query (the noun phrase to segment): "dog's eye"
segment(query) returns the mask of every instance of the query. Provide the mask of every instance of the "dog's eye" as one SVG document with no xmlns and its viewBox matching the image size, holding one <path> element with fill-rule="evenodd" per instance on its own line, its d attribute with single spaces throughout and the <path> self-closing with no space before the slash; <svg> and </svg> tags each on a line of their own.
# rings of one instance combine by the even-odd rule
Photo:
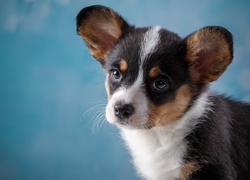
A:
<svg viewBox="0 0 250 180">
<path fill-rule="evenodd" d="M 168 82 L 163 79 L 158 79 L 154 81 L 153 84 L 153 88 L 157 90 L 158 91 L 164 91 L 168 89 L 169 89 L 169 84 L 167 83 Z"/>
<path fill-rule="evenodd" d="M 115 81 L 120 81 L 121 79 L 121 73 L 117 70 L 111 70 L 111 78 Z"/>
</svg>

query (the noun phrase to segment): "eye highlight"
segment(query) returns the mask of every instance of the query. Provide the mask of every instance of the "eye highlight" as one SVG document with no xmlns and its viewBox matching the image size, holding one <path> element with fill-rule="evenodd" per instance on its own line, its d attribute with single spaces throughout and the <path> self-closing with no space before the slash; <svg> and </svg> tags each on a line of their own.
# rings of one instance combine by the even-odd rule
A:
<svg viewBox="0 0 250 180">
<path fill-rule="evenodd" d="M 157 79 L 153 81 L 151 87 L 156 91 L 160 92 L 164 92 L 170 88 L 169 82 L 165 79 L 161 78 L 157 78 Z"/>
<path fill-rule="evenodd" d="M 110 75 L 111 79 L 117 82 L 121 80 L 122 76 L 119 70 L 115 69 L 113 69 L 112 71 L 111 69 Z"/>
</svg>

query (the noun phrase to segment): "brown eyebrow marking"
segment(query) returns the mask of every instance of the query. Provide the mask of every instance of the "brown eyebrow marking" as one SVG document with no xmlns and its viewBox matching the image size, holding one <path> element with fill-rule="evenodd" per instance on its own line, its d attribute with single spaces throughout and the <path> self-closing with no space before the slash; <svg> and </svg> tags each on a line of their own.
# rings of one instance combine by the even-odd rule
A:
<svg viewBox="0 0 250 180">
<path fill-rule="evenodd" d="M 119 67 L 122 72 L 125 72 L 126 71 L 128 67 L 127 62 L 123 59 L 121 59 L 119 63 L 119 66 L 121 67 Z"/>
<path fill-rule="evenodd" d="M 151 68 L 151 71 L 150 69 L 149 74 L 150 78 L 154 78 L 160 74 L 161 72 L 161 71 L 158 66 Z"/>
</svg>

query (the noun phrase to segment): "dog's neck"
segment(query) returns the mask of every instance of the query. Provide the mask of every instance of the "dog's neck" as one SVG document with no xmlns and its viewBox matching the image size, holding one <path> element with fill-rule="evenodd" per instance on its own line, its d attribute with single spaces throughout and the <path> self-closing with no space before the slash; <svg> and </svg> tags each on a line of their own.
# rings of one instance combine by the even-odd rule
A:
<svg viewBox="0 0 250 180">
<path fill-rule="evenodd" d="M 164 179 L 178 179 L 180 175 L 181 169 L 183 165 L 183 157 L 187 150 L 187 146 L 185 138 L 192 130 L 196 125 L 202 121 L 201 117 L 205 117 L 206 113 L 210 111 L 211 102 L 208 101 L 210 92 L 206 91 L 206 92 L 201 94 L 189 110 L 185 113 L 183 117 L 176 121 L 172 123 L 165 126 L 155 127 L 148 130 L 144 130 L 122 129 L 122 135 L 127 144 L 128 147 L 132 154 L 134 164 L 138 169 L 143 177 L 152 177 L 149 179 L 155 179 L 159 180 Z"/>
</svg>

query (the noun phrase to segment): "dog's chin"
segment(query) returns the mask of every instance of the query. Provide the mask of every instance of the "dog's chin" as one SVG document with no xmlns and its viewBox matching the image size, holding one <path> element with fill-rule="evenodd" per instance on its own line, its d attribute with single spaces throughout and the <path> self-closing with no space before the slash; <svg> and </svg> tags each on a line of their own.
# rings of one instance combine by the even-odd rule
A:
<svg viewBox="0 0 250 180">
<path fill-rule="evenodd" d="M 123 124 L 125 123 L 116 122 L 115 124 L 118 128 L 122 129 L 137 130 L 135 129 L 146 130 L 152 128 L 150 127 L 149 127 L 145 124 L 137 124 L 129 123 Z"/>
<path fill-rule="evenodd" d="M 146 118 L 144 119 L 139 120 L 141 121 L 135 120 L 133 120 L 133 118 L 126 120 L 124 120 L 122 121 L 114 117 L 107 117 L 108 122 L 111 124 L 113 124 L 117 126 L 118 128 L 123 129 L 131 129 L 129 130 L 137 129 L 146 130 L 144 129 L 148 129 L 152 128 L 147 125 L 147 120 Z"/>
</svg>

